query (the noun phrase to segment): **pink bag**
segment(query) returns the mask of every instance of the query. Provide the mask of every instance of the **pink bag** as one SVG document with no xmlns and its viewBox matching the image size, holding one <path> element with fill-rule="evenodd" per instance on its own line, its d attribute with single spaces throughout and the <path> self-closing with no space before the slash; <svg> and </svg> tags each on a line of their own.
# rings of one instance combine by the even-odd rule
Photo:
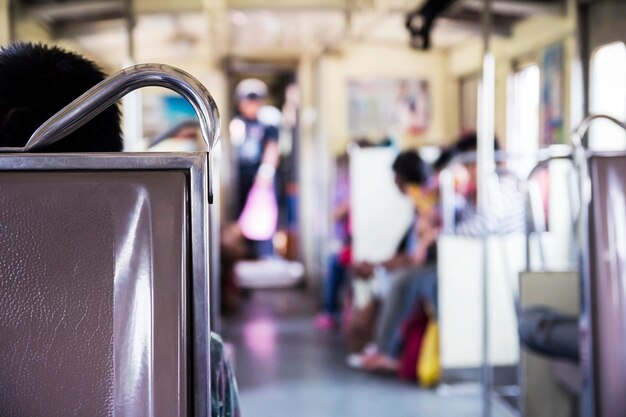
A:
<svg viewBox="0 0 626 417">
<path fill-rule="evenodd" d="M 278 209 L 273 184 L 254 184 L 249 193 L 243 210 L 238 221 L 239 226 L 244 236 L 249 239 L 261 241 L 271 239 L 276 231 L 278 216 Z"/>
</svg>

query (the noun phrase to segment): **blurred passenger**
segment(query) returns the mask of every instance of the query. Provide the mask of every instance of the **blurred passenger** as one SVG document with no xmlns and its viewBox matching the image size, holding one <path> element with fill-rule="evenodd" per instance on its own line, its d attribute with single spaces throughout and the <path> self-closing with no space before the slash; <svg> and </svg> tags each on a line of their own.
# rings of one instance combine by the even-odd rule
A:
<svg viewBox="0 0 626 417">
<path fill-rule="evenodd" d="M 334 231 L 333 252 L 330 257 L 327 279 L 324 286 L 323 311 L 315 319 L 316 328 L 325 329 L 337 326 L 340 321 L 340 294 L 346 280 L 346 276 L 351 262 L 350 209 L 349 164 L 348 154 L 344 154 L 337 158 L 337 166 L 334 193 L 333 209 Z"/>
<path fill-rule="evenodd" d="M 279 161 L 278 131 L 276 127 L 263 124 L 258 117 L 268 93 L 267 86 L 261 81 L 257 79 L 245 79 L 238 84 L 235 91 L 235 96 L 237 103 L 237 114 L 231 122 L 230 127 L 231 140 L 236 147 L 238 176 L 238 187 L 237 216 L 241 215 L 248 201 L 248 198 L 253 187 L 259 187 L 264 190 L 268 188 L 274 190 L 275 184 L 274 177 Z M 249 241 L 252 254 L 256 257 L 265 257 L 273 254 L 272 238 L 261 241 Z"/>
<path fill-rule="evenodd" d="M 36 129 L 49 118 L 83 93 L 104 79 L 105 75 L 96 64 L 77 54 L 55 47 L 29 43 L 17 43 L 0 49 L 0 146 L 23 147 Z M 57 142 L 41 150 L 41 152 L 117 152 L 122 150 L 122 143 L 119 112 L 115 104 L 74 132 Z M 212 417 L 239 417 L 240 413 L 237 387 L 230 361 L 225 355 L 222 340 L 218 335 L 211 333 L 210 347 L 211 363 L 211 393 Z"/>
<path fill-rule="evenodd" d="M 371 277 L 375 272 L 388 274 L 390 283 L 389 291 L 380 298 L 380 311 L 377 319 L 375 341 L 360 354 L 348 357 L 349 365 L 367 370 L 377 370 L 396 371 L 399 365 L 400 346 L 395 342 L 394 332 L 406 311 L 405 303 L 407 294 L 410 290 L 412 294 L 408 309 L 412 307 L 414 299 L 425 298 L 430 305 L 429 309 L 434 311 L 436 302 L 436 240 L 439 232 L 440 218 L 437 206 L 437 187 L 431 169 L 419 156 L 416 151 L 407 151 L 398 155 L 392 166 L 396 183 L 401 192 L 409 196 L 414 205 L 416 214 L 415 220 L 400 244 L 396 255 L 388 260 L 377 265 L 365 262 L 355 265 L 356 274 L 365 280 Z"/>
<path fill-rule="evenodd" d="M 399 371 L 403 375 L 407 353 L 410 357 L 413 353 L 406 350 L 417 348 L 407 343 L 408 331 L 425 331 L 411 326 L 419 322 L 437 321 L 437 300 L 438 280 L 436 260 L 436 243 L 441 223 L 439 202 L 437 198 L 439 191 L 438 174 L 458 155 L 476 151 L 476 134 L 471 134 L 463 137 L 451 148 L 444 151 L 436 164 L 436 176 L 417 175 L 424 164 L 417 155 L 401 154 L 393 165 L 397 183 L 401 191 L 409 196 L 415 204 L 417 221 L 414 235 L 418 243 L 408 263 L 405 254 L 401 254 L 382 264 L 391 276 L 391 284 L 387 294 L 381 300 L 381 310 L 378 317 L 375 341 L 360 355 L 352 356 L 348 359 L 352 365 L 370 371 Z M 514 178 L 503 175 L 497 177 L 489 189 L 490 205 L 487 211 L 479 214 L 475 208 L 477 185 L 476 163 L 470 160 L 465 166 L 467 177 L 463 189 L 466 202 L 458 217 L 457 234 L 476 237 L 482 236 L 485 232 L 510 233 L 524 230 L 525 220 L 525 208 L 523 196 L 518 190 Z M 373 267 L 365 263 L 356 266 L 357 274 L 363 277 L 373 274 Z M 414 376 L 412 363 L 409 372 Z"/>
<path fill-rule="evenodd" d="M 489 179 L 487 193 L 489 204 L 485 205 L 485 212 L 479 212 L 477 201 L 478 196 L 477 191 L 478 179 L 476 159 L 464 163 L 468 174 L 467 181 L 462 190 L 467 203 L 461 214 L 456 227 L 456 234 L 465 236 L 478 237 L 482 236 L 486 233 L 497 234 L 522 233 L 525 231 L 525 224 L 526 206 L 523 193 L 519 191 L 517 180 L 511 175 L 504 172 Z M 475 155 L 477 148 L 477 136 L 474 132 L 463 136 L 455 144 L 456 154 Z M 495 150 L 498 150 L 498 143 L 496 138 L 495 142 Z"/>
</svg>

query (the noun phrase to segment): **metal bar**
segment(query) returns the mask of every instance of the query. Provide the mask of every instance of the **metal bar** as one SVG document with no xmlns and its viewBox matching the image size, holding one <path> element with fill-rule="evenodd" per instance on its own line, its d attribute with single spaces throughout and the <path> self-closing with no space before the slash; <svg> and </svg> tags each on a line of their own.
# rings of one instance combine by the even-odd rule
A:
<svg viewBox="0 0 626 417">
<path fill-rule="evenodd" d="M 532 226 L 536 229 L 536 222 L 534 219 L 532 208 L 532 200 L 530 194 L 530 185 L 529 183 L 534 175 L 541 169 L 548 166 L 551 161 L 564 159 L 568 160 L 572 160 L 573 156 L 573 151 L 571 147 L 567 145 L 552 145 L 543 156 L 531 170 L 524 181 L 527 207 L 526 208 L 526 229 L 525 238 L 526 260 L 526 270 L 527 272 L 531 271 L 530 239 L 532 234 L 531 227 Z M 540 237 L 539 238 L 540 250 L 543 266 L 545 263 L 544 246 Z"/>
<path fill-rule="evenodd" d="M 184 71 L 164 64 L 141 64 L 124 69 L 97 84 L 49 119 L 33 133 L 27 144 L 22 148 L 0 148 L 0 152 L 29 152 L 54 143 L 78 129 L 114 103 L 130 92 L 142 87 L 151 86 L 158 86 L 168 88 L 180 94 L 189 101 L 196 113 L 200 122 L 200 129 L 209 154 L 209 162 L 211 162 L 213 150 L 219 138 L 220 132 L 220 121 L 218 108 L 212 96 L 200 82 Z M 213 190 L 210 186 L 209 191 L 209 200 L 212 200 Z M 208 170 L 210 175 L 213 164 L 209 163 Z"/>
<path fill-rule="evenodd" d="M 79 128 L 128 93 L 142 87 L 151 86 L 158 86 L 168 88 L 180 94 L 188 100 L 196 112 L 201 124 L 201 132 L 209 152 L 211 152 L 219 138 L 220 129 L 219 112 L 216 104 L 211 95 L 202 84 L 186 72 L 164 64 L 141 64 L 124 69 L 106 79 L 89 90 L 53 116 L 35 131 L 24 148 L 17 148 L 14 152 L 28 152 L 56 142 Z"/>
<path fill-rule="evenodd" d="M 207 192 L 211 176 L 207 178 L 206 171 L 209 164 L 208 158 L 202 158 L 201 162 L 196 160 L 190 172 L 191 220 L 192 227 L 191 234 L 192 278 L 191 282 L 193 297 L 191 304 L 194 324 L 193 329 L 193 349 L 194 365 L 193 369 L 194 391 L 194 417 L 211 417 L 210 340 L 210 329 L 211 317 L 210 302 L 211 296 L 210 292 L 211 270 L 209 263 L 210 241 L 209 208 L 207 204 L 208 198 Z"/>
<path fill-rule="evenodd" d="M 13 170 L 17 171 L 26 170 L 36 171 L 41 170 L 131 170 L 188 169 L 194 165 L 198 159 L 206 158 L 206 152 L 180 153 L 153 153 L 89 153 L 55 154 L 52 158 L 50 154 L 20 154 L 0 155 L 0 170 L 4 171 Z"/>
<path fill-rule="evenodd" d="M 494 146 L 495 126 L 494 117 L 495 109 L 494 105 L 495 95 L 495 61 L 491 51 L 492 17 L 492 0 L 484 0 L 483 17 L 483 46 L 484 50 L 482 82 L 479 122 L 480 129 L 478 137 L 477 155 L 478 185 L 478 211 L 484 213 L 489 204 L 488 197 L 488 189 L 489 181 L 495 170 Z M 482 295 L 483 299 L 482 368 L 481 376 L 482 388 L 482 413 L 484 417 L 490 417 L 492 413 L 491 402 L 491 394 L 493 384 L 489 359 L 490 354 L 489 347 L 489 257 L 488 253 L 489 231 L 485 230 L 482 237 L 483 260 Z"/>
<path fill-rule="evenodd" d="M 133 4 L 133 0 L 123 0 L 123 4 L 124 10 L 126 27 L 127 45 L 127 58 L 132 61 L 136 60 L 135 59 L 135 46 L 134 35 L 135 21 L 136 23 Z"/>
<path fill-rule="evenodd" d="M 591 203 L 591 181 L 586 149 L 582 146 L 582 141 L 574 141 L 577 145 L 576 159 L 579 175 L 579 195 L 581 202 L 579 217 L 581 224 L 579 228 L 579 240 L 582 244 L 579 255 L 582 280 L 582 303 L 579 320 L 580 336 L 580 359 L 582 380 L 581 397 L 581 416 L 588 417 L 595 417 L 596 386 L 594 378 L 595 360 L 593 352 L 593 341 L 591 324 L 592 320 L 592 286 L 590 280 L 591 275 L 590 268 L 590 252 L 589 231 Z"/>
<path fill-rule="evenodd" d="M 588 140 L 585 140 L 585 136 L 592 122 L 596 120 L 602 119 L 610 121 L 622 128 L 622 129 L 626 130 L 626 123 L 621 121 L 614 117 L 604 114 L 590 114 L 583 120 L 575 130 L 572 139 L 573 144 L 578 147 L 588 150 L 589 145 Z"/>
</svg>

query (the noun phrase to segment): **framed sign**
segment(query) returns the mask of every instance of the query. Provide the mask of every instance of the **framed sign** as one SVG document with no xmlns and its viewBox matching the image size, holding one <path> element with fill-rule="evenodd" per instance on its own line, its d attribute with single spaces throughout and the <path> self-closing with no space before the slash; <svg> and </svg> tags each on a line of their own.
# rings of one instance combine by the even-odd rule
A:
<svg viewBox="0 0 626 417">
<path fill-rule="evenodd" d="M 392 136 L 396 137 L 415 136 L 425 133 L 429 126 L 431 114 L 431 101 L 428 81 L 417 79 L 369 79 L 365 80 L 348 80 L 349 116 L 349 133 L 352 138 L 361 137 L 367 138 Z"/>
</svg>

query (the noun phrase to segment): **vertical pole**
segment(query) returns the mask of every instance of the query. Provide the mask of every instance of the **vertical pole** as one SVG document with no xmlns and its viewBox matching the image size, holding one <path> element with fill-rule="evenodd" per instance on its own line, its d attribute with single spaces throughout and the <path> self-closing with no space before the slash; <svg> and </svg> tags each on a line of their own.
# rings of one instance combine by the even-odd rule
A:
<svg viewBox="0 0 626 417">
<path fill-rule="evenodd" d="M 576 164 L 578 172 L 580 207 L 578 222 L 574 227 L 578 235 L 579 248 L 578 259 L 582 280 L 582 290 L 581 312 L 579 322 L 580 346 L 580 357 L 582 381 L 580 399 L 580 415 L 584 417 L 596 417 L 596 408 L 593 345 L 591 313 L 592 304 L 589 259 L 590 254 L 589 235 L 590 200 L 591 196 L 588 184 L 590 184 L 588 163 L 583 146 L 575 146 Z M 576 14 L 577 40 L 577 68 L 579 72 L 579 84 L 575 86 L 581 90 L 579 108 L 579 119 L 574 126 L 578 126 L 589 112 L 590 106 L 590 62 L 591 58 L 590 37 L 591 30 L 590 23 L 590 5 L 585 3 L 578 3 L 573 6 Z M 583 143 L 583 134 L 578 139 Z M 577 143 L 572 136 L 572 143 Z"/>
<path fill-rule="evenodd" d="M 127 58 L 131 61 L 135 61 L 135 45 L 133 33 L 135 25 L 135 16 L 133 8 L 133 0 L 124 0 L 124 5 L 126 18 L 125 21 L 126 25 L 127 45 Z"/>
<path fill-rule="evenodd" d="M 141 92 L 137 90 L 126 95 L 122 100 L 123 123 L 124 145 L 125 150 L 133 152 L 145 150 L 146 147 L 143 141 L 142 110 Z M 124 0 L 126 19 L 127 51 L 127 57 L 123 64 L 124 68 L 135 64 L 136 56 L 134 37 L 135 17 L 133 6 L 133 0 Z"/>
<path fill-rule="evenodd" d="M 477 157 L 478 191 L 478 209 L 482 216 L 486 215 L 489 202 L 489 182 L 495 171 L 494 138 L 495 124 L 494 119 L 495 107 L 494 103 L 495 91 L 495 62 L 491 50 L 492 14 L 491 16 L 492 0 L 484 0 L 483 19 L 483 46 L 484 50 L 482 76 L 482 86 L 480 98 L 479 127 Z M 482 249 L 483 253 L 482 266 L 483 327 L 482 340 L 482 367 L 481 372 L 482 394 L 482 411 L 483 417 L 491 417 L 491 402 L 492 378 L 489 360 L 489 259 L 488 248 L 489 230 L 485 229 L 482 238 Z"/>
<path fill-rule="evenodd" d="M 494 150 L 495 124 L 495 61 L 491 51 L 491 33 L 492 29 L 491 12 L 491 8 L 492 0 L 484 0 L 485 6 L 483 14 L 483 32 L 484 50 L 480 100 L 479 107 L 477 163 L 478 163 L 478 200 L 479 208 L 484 208 L 488 207 L 488 184 L 495 171 L 495 154 Z"/>
<path fill-rule="evenodd" d="M 317 195 L 319 170 L 317 158 L 318 154 L 315 139 L 315 133 L 314 126 L 317 116 L 315 109 L 315 58 L 309 53 L 305 52 L 300 58 L 298 73 L 298 83 L 301 96 L 299 131 L 299 195 L 300 199 L 298 207 L 300 239 L 301 247 L 301 254 L 307 273 L 308 288 L 314 288 L 318 277 L 321 272 L 318 260 L 318 244 L 319 232 L 317 228 L 320 214 L 317 210 L 319 200 Z"/>
<path fill-rule="evenodd" d="M 229 162 L 232 155 L 232 149 L 227 141 L 221 140 L 213 151 L 213 155 L 210 161 L 214 194 L 213 204 L 209 208 L 209 228 L 210 244 L 209 249 L 210 289 L 209 293 L 211 318 L 210 323 L 211 331 L 220 333 L 222 329 L 221 311 L 220 252 L 219 242 L 221 218 L 227 215 L 224 210 L 225 202 L 230 202 L 232 194 L 228 194 L 229 184 L 234 176 L 232 164 L 226 163 L 222 164 L 221 161 Z M 219 90 L 221 94 L 217 94 L 223 120 L 229 120 L 227 101 L 228 93 L 228 85 L 224 72 L 223 61 L 229 46 L 228 5 L 226 0 L 202 0 L 202 8 L 205 19 L 208 41 L 203 52 L 206 56 L 207 81 L 212 85 L 213 91 Z M 222 176 L 228 179 L 223 183 Z"/>
</svg>

